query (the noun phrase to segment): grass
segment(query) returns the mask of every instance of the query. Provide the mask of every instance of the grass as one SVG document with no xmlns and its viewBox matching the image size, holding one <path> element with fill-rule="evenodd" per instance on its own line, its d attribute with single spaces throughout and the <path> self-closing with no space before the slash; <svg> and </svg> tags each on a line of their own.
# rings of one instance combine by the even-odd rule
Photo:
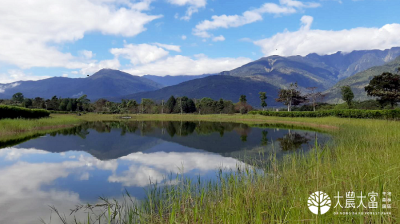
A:
<svg viewBox="0 0 400 224">
<path fill-rule="evenodd" d="M 190 180 L 178 176 L 179 184 L 161 188 L 154 185 L 148 196 L 147 200 L 140 204 L 135 202 L 120 204 L 106 200 L 101 223 L 172 223 L 400 223 L 400 213 L 399 207 L 400 189 L 400 122 L 393 121 L 339 118 L 332 117 L 318 118 L 287 118 L 267 117 L 256 115 L 131 115 L 133 120 L 197 120 L 242 122 L 250 124 L 267 123 L 282 123 L 328 130 L 333 136 L 334 142 L 322 148 L 317 144 L 309 154 L 295 154 L 286 156 L 279 162 L 272 153 L 260 173 L 250 167 L 241 167 L 226 174 L 220 174 L 218 182 L 204 182 L 200 180 Z M 354 191 L 358 197 L 361 191 L 364 195 L 372 191 L 378 192 L 380 205 L 382 192 L 392 192 L 390 215 L 334 215 L 333 211 L 351 212 L 386 211 L 382 209 L 334 209 L 337 199 L 332 197 L 339 192 L 342 197 L 348 191 Z M 37 123 L 21 124 L 23 128 L 16 128 L 12 130 L 34 130 L 35 128 L 65 124 L 73 124 L 85 121 L 118 120 L 118 116 L 110 115 L 86 115 L 79 117 L 68 115 L 53 115 L 49 121 L 40 119 Z M 307 207 L 307 199 L 314 191 L 323 191 L 332 198 L 332 207 L 328 213 L 317 216 L 312 214 Z M 95 223 L 96 214 L 88 213 L 89 218 L 81 223 Z M 0 133 L 5 130 L 2 125 L 3 119 L 0 123 Z M 340 203 L 345 206 L 345 196 Z M 357 197 L 356 206 L 360 203 Z M 366 197 L 364 204 L 368 202 Z"/>
</svg>

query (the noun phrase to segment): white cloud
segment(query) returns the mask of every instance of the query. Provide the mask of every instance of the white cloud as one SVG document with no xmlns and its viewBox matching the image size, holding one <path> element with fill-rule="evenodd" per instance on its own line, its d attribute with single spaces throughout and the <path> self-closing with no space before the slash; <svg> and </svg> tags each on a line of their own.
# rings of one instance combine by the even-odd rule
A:
<svg viewBox="0 0 400 224">
<path fill-rule="evenodd" d="M 113 59 L 109 60 L 105 60 L 98 62 L 93 62 L 88 64 L 80 70 L 80 73 L 84 75 L 90 75 L 104 68 L 115 69 L 119 69 L 121 65 L 118 59 Z"/>
<path fill-rule="evenodd" d="M 356 50 L 386 49 L 397 46 L 400 46 L 400 24 L 387 24 L 380 28 L 373 27 L 371 28 L 360 27 L 347 30 L 340 30 L 336 31 L 330 30 L 313 30 L 311 27 L 313 21 L 313 17 L 309 16 L 302 16 L 301 21 L 302 25 L 298 31 L 291 32 L 285 31 L 268 38 L 256 41 L 253 43 L 260 46 L 264 55 L 266 56 L 278 54 L 283 56 L 298 55 L 306 55 L 310 53 L 327 54 L 336 53 L 337 51 L 348 52 Z"/>
<path fill-rule="evenodd" d="M 70 75 L 66 74 L 63 74 L 62 77 L 68 77 Z"/>
<path fill-rule="evenodd" d="M 144 153 L 138 152 L 120 158 L 119 160 L 129 161 L 131 165 L 128 170 L 122 173 L 122 175 L 112 175 L 107 179 L 111 182 L 119 182 L 126 186 L 138 186 L 143 187 L 149 185 L 149 179 L 153 182 L 161 183 L 166 176 L 170 173 L 182 173 L 183 170 L 185 174 L 196 172 L 205 172 L 217 170 L 218 168 L 231 169 L 235 169 L 237 165 L 242 167 L 245 164 L 233 158 L 223 157 L 221 155 L 209 153 L 198 153 L 194 152 L 186 153 L 177 153 L 173 152 L 169 153 L 163 152 L 158 152 L 146 154 Z"/>
<path fill-rule="evenodd" d="M 213 40 L 214 42 L 221 41 L 225 41 L 225 37 L 221 35 L 216 37 L 213 37 L 212 41 Z"/>
<path fill-rule="evenodd" d="M 14 83 L 10 84 L 2 85 L 0 83 L 0 93 L 4 93 L 6 89 L 10 89 L 20 85 L 20 83 Z"/>
<path fill-rule="evenodd" d="M 280 0 L 280 4 L 270 3 L 266 3 L 259 8 L 252 10 L 246 11 L 241 15 L 224 15 L 218 16 L 214 15 L 211 20 L 205 20 L 196 25 L 196 26 L 193 30 L 193 34 L 200 37 L 207 38 L 212 37 L 212 35 L 208 33 L 208 31 L 220 28 L 229 28 L 242 26 L 251 23 L 262 20 L 262 14 L 266 14 L 265 13 L 278 15 L 287 14 L 292 14 L 304 8 L 313 8 L 321 6 L 319 3 L 309 2 L 304 3 L 299 1 L 291 0 Z"/>
<path fill-rule="evenodd" d="M 86 66 L 80 59 L 75 57 L 69 53 L 63 53 L 56 47 L 58 43 L 72 42 L 84 37 L 85 33 L 90 32 L 98 32 L 111 35 L 134 36 L 146 30 L 144 25 L 162 16 L 158 15 L 149 15 L 140 11 L 144 10 L 148 10 L 151 0 L 147 0 L 134 3 L 128 1 L 114 0 L 71 0 L 67 1 L 59 0 L 37 0 L 33 1 L 27 0 L 16 1 L 12 0 L 2 0 L 0 7 L 0 20 L 5 22 L 0 23 L 0 61 L 18 66 L 22 68 L 39 67 L 50 67 L 81 68 Z"/>
<path fill-rule="evenodd" d="M 242 57 L 236 58 L 209 58 L 204 55 L 199 55 L 194 59 L 189 57 L 180 55 L 171 56 L 161 60 L 156 61 L 152 63 L 136 66 L 130 69 L 127 69 L 126 72 L 135 75 L 144 75 L 148 74 L 155 75 L 197 75 L 211 73 L 216 73 L 227 70 L 231 70 L 235 68 L 239 67 L 247 63 L 251 62 L 251 59 Z"/>
<path fill-rule="evenodd" d="M 168 55 L 170 53 L 169 52 L 160 47 L 154 46 L 155 45 L 144 44 L 140 44 L 136 45 L 132 44 L 126 44 L 125 43 L 124 48 L 114 48 L 110 50 L 111 53 L 117 57 L 119 57 L 120 56 L 130 60 L 133 65 L 144 64 L 146 64 L 157 60 Z"/>
<path fill-rule="evenodd" d="M 79 50 L 79 54 L 84 58 L 87 59 L 91 59 L 94 55 L 92 51 L 84 50 L 80 51 Z"/>
<path fill-rule="evenodd" d="M 186 21 L 190 20 L 191 17 L 193 13 L 197 13 L 199 9 L 199 8 L 203 8 L 206 6 L 207 2 L 207 0 L 168 0 L 169 3 L 176 5 L 183 6 L 187 5 L 189 6 L 186 12 L 185 16 L 181 17 L 182 20 L 186 20 Z M 178 16 L 176 13 L 175 18 L 179 17 Z"/>
<path fill-rule="evenodd" d="M 182 35 L 181 39 L 184 40 L 188 39 L 187 38 L 187 36 L 186 35 Z"/>
<path fill-rule="evenodd" d="M 0 83 L 4 83 L 3 84 L 7 83 L 11 83 L 19 81 L 26 81 L 30 80 L 31 81 L 35 81 L 50 78 L 50 76 L 37 76 L 29 74 L 25 74 L 23 71 L 19 70 L 8 70 L 8 73 L 2 74 L 0 74 Z M 13 87 L 9 86 L 5 88 L 11 88 Z"/>
<path fill-rule="evenodd" d="M 171 45 L 158 43 L 154 43 L 154 44 L 167 50 L 175 51 L 177 52 L 181 52 L 180 46 L 176 45 Z"/>
</svg>

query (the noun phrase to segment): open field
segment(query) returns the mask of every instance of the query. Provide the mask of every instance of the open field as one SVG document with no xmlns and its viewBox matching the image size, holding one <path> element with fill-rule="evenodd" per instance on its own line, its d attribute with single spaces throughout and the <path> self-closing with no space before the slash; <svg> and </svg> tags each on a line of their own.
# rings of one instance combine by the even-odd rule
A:
<svg viewBox="0 0 400 224">
<path fill-rule="evenodd" d="M 398 223 L 400 218 L 399 202 L 400 194 L 400 122 L 395 121 L 337 118 L 333 117 L 315 118 L 294 118 L 268 117 L 257 115 L 128 115 L 134 120 L 192 120 L 241 122 L 250 124 L 269 123 L 282 123 L 300 127 L 311 127 L 329 132 L 335 140 L 323 148 L 315 147 L 310 154 L 286 156 L 282 161 L 276 161 L 273 154 L 266 163 L 262 173 L 251 172 L 251 167 L 234 171 L 229 175 L 221 177 L 217 183 L 205 183 L 194 180 L 159 191 L 154 188 L 146 202 L 139 207 L 124 205 L 125 215 L 115 217 L 127 223 L 138 218 L 144 223 L 301 223 L 305 222 L 320 223 Z M 79 117 L 75 115 L 51 115 L 53 118 L 36 120 L 0 120 L 0 133 L 9 139 L 38 132 L 60 128 L 64 125 L 75 125 L 86 121 L 119 120 L 120 116 L 87 114 Z M 383 192 L 392 192 L 391 201 L 392 209 L 377 209 L 347 208 L 339 209 L 333 208 L 338 200 L 332 197 L 339 192 L 341 197 L 353 190 L 358 197 L 362 190 L 363 195 L 373 191 L 378 193 L 380 202 Z M 332 200 L 331 210 L 326 214 L 317 216 L 312 214 L 307 207 L 307 199 L 314 191 L 322 191 L 328 194 Z M 391 212 L 391 215 L 334 215 L 332 211 L 345 212 Z M 110 209 L 110 215 L 105 214 L 104 218 L 113 216 L 113 209 Z M 340 200 L 344 208 L 345 197 Z M 360 199 L 356 198 L 356 208 Z M 363 204 L 369 203 L 367 197 Z"/>
</svg>

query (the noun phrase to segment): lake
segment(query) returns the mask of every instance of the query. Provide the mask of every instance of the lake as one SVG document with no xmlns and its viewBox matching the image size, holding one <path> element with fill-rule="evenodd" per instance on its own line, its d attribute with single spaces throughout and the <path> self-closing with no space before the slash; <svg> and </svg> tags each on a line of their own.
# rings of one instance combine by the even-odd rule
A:
<svg viewBox="0 0 400 224">
<path fill-rule="evenodd" d="M 275 153 L 278 159 L 288 154 L 299 152 L 306 152 L 315 145 L 315 139 L 318 138 L 318 144 L 323 144 L 330 139 L 330 135 L 309 130 L 297 130 L 285 128 L 284 126 L 258 125 L 251 126 L 239 123 L 187 122 L 135 121 L 137 122 L 95 122 L 47 134 L 0 150 L 0 223 L 14 224 L 39 223 L 41 217 L 48 223 L 51 215 L 49 205 L 54 206 L 68 216 L 70 209 L 81 203 L 96 203 L 100 196 L 120 200 L 126 189 L 134 198 L 141 199 L 145 197 L 146 189 L 152 181 L 168 185 L 164 178 L 179 173 L 191 178 L 215 179 L 219 168 L 232 169 L 253 159 Z M 51 223 L 59 223 L 53 212 Z"/>
</svg>

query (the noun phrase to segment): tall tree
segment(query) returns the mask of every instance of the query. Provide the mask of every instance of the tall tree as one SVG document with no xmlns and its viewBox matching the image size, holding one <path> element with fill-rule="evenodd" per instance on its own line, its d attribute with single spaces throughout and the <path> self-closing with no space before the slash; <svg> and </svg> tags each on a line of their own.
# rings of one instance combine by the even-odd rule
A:
<svg viewBox="0 0 400 224">
<path fill-rule="evenodd" d="M 187 104 L 187 113 L 192 113 L 196 112 L 196 106 L 193 100 L 192 99 L 188 99 Z"/>
<path fill-rule="evenodd" d="M 310 99 L 313 107 L 313 111 L 316 111 L 316 106 L 318 101 L 323 99 L 325 96 L 325 95 L 321 93 L 323 92 L 316 91 L 317 87 L 308 87 L 310 88 L 306 88 L 311 92 L 305 96 L 309 99 Z"/>
<path fill-rule="evenodd" d="M 264 108 L 267 107 L 266 98 L 267 100 L 266 92 L 259 92 L 259 97 L 261 101 L 261 106 L 263 109 L 264 112 Z"/>
<path fill-rule="evenodd" d="M 166 107 L 167 113 L 172 113 L 176 104 L 176 100 L 174 96 L 171 96 L 168 100 L 166 104 Z"/>
<path fill-rule="evenodd" d="M 24 95 L 20 92 L 16 93 L 12 96 L 12 101 L 16 102 L 17 103 L 22 103 L 24 99 Z"/>
<path fill-rule="evenodd" d="M 154 102 L 150 99 L 142 98 L 141 106 L 142 108 L 142 113 L 151 113 L 151 108 L 154 104 Z"/>
<path fill-rule="evenodd" d="M 397 104 L 400 100 L 400 75 L 386 72 L 378 76 L 375 76 L 365 88 L 365 92 L 366 91 L 368 96 L 371 96 L 378 97 L 378 102 L 380 102 L 382 106 L 383 105 L 387 103 L 391 103 L 390 104 L 393 109 L 396 103 Z"/>
<path fill-rule="evenodd" d="M 224 100 L 221 98 L 218 103 L 218 112 L 221 114 L 224 109 L 225 105 L 224 104 Z"/>
<path fill-rule="evenodd" d="M 37 97 L 33 100 L 33 107 L 41 109 L 44 109 L 45 107 L 45 103 L 43 98 Z"/>
<path fill-rule="evenodd" d="M 301 93 L 298 89 L 298 87 L 297 83 L 291 83 L 288 89 L 280 89 L 279 91 L 278 98 L 274 100 L 277 102 L 280 102 L 287 106 L 287 110 L 290 111 L 291 111 L 292 104 L 293 105 L 299 105 L 302 103 L 306 102 L 307 99 L 304 95 L 303 97 Z"/>
<path fill-rule="evenodd" d="M 27 98 L 25 100 L 24 98 L 23 105 L 24 107 L 28 108 L 32 107 L 33 102 L 32 101 L 31 99 Z"/>
<path fill-rule="evenodd" d="M 67 103 L 66 110 L 69 111 L 73 111 L 73 107 L 72 100 L 68 100 L 68 105 Z"/>
<path fill-rule="evenodd" d="M 344 86 L 341 87 L 341 92 L 342 98 L 347 104 L 349 108 L 350 108 L 352 104 L 352 100 L 354 99 L 354 94 L 350 86 L 348 85 Z"/>
<path fill-rule="evenodd" d="M 246 103 L 247 102 L 246 95 L 241 95 L 239 100 L 241 104 L 242 103 Z"/>
</svg>

